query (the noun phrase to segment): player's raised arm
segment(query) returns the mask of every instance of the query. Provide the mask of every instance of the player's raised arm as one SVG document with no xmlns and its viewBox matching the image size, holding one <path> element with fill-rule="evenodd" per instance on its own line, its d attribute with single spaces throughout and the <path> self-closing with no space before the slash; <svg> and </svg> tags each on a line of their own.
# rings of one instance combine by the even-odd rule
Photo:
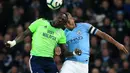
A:
<svg viewBox="0 0 130 73">
<path fill-rule="evenodd" d="M 128 52 L 126 48 L 125 49 L 124 45 L 121 44 L 112 38 L 112 37 L 105 33 L 100 30 L 99 29 L 96 33 L 97 36 L 101 37 L 101 38 L 106 40 L 113 44 L 119 49 L 125 53 L 127 54 Z"/>
<path fill-rule="evenodd" d="M 13 41 L 7 41 L 6 46 L 11 48 L 12 47 L 16 45 L 18 43 L 22 41 L 23 41 L 24 38 L 28 35 L 34 33 L 42 21 L 44 19 L 41 18 L 39 19 L 38 19 L 32 23 L 31 24 L 27 30 L 26 30 L 22 33 L 20 34 L 22 35 L 18 35 Z"/>
<path fill-rule="evenodd" d="M 21 35 L 17 36 L 13 41 L 7 41 L 6 45 L 8 46 L 6 47 L 10 47 L 10 48 L 14 46 L 18 43 L 22 41 L 23 41 L 23 40 L 27 35 L 31 34 L 31 31 L 29 29 L 25 30 L 22 34 L 21 32 Z"/>
</svg>

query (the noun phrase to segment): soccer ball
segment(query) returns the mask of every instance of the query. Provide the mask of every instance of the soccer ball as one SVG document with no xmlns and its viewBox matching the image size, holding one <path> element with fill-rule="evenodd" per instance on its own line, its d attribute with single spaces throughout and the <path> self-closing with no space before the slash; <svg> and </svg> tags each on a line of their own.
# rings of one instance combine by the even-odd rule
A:
<svg viewBox="0 0 130 73">
<path fill-rule="evenodd" d="M 50 9 L 54 10 L 58 9 L 62 6 L 63 2 L 63 0 L 47 0 L 47 5 Z"/>
</svg>

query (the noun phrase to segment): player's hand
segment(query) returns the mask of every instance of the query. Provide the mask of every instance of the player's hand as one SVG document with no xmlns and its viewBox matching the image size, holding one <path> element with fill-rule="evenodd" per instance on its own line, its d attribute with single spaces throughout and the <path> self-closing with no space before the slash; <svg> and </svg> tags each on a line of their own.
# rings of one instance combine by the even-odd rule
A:
<svg viewBox="0 0 130 73">
<path fill-rule="evenodd" d="M 82 51 L 81 50 L 76 48 L 73 53 L 75 55 L 76 55 L 80 56 L 82 53 Z"/>
<path fill-rule="evenodd" d="M 5 43 L 6 47 L 12 48 L 12 47 L 16 45 L 16 41 L 14 40 L 12 41 L 8 41 Z"/>
<path fill-rule="evenodd" d="M 123 46 L 125 45 L 119 44 L 118 43 L 117 48 L 120 49 L 122 51 L 126 54 L 128 54 L 128 50 Z"/>
<path fill-rule="evenodd" d="M 60 55 L 61 53 L 61 48 L 60 47 L 56 47 L 55 50 L 55 55 Z"/>
</svg>

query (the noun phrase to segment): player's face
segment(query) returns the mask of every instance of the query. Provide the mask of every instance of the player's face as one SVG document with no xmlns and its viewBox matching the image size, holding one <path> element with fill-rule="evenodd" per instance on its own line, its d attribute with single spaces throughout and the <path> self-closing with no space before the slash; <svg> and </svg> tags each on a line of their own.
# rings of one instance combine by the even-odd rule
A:
<svg viewBox="0 0 130 73">
<path fill-rule="evenodd" d="M 66 28 L 71 29 L 75 28 L 75 24 L 74 19 L 69 13 L 68 18 L 68 22 L 65 26 Z"/>
</svg>

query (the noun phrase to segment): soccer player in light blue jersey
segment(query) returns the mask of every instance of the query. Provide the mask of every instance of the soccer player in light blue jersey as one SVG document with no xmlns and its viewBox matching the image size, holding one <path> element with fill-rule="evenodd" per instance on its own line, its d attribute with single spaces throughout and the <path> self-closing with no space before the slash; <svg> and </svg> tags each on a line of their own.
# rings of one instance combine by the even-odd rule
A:
<svg viewBox="0 0 130 73">
<path fill-rule="evenodd" d="M 112 37 L 96 28 L 90 24 L 88 23 L 75 23 L 73 18 L 70 13 L 64 13 L 65 18 L 69 20 L 67 20 L 67 24 L 64 26 L 66 27 L 65 32 L 66 37 L 67 41 L 67 46 L 69 51 L 71 52 L 75 50 L 75 48 L 77 48 L 81 50 L 82 52 L 83 53 L 79 56 L 76 56 L 78 55 L 72 57 L 66 58 L 66 61 L 64 63 L 62 68 L 61 69 L 60 73 L 88 73 L 88 68 L 90 53 L 90 44 L 89 42 L 90 34 L 93 34 L 98 36 L 101 37 L 101 38 L 106 40 L 113 44 L 122 51 L 126 53 L 128 53 L 128 52 L 124 46 L 112 38 Z"/>
</svg>

